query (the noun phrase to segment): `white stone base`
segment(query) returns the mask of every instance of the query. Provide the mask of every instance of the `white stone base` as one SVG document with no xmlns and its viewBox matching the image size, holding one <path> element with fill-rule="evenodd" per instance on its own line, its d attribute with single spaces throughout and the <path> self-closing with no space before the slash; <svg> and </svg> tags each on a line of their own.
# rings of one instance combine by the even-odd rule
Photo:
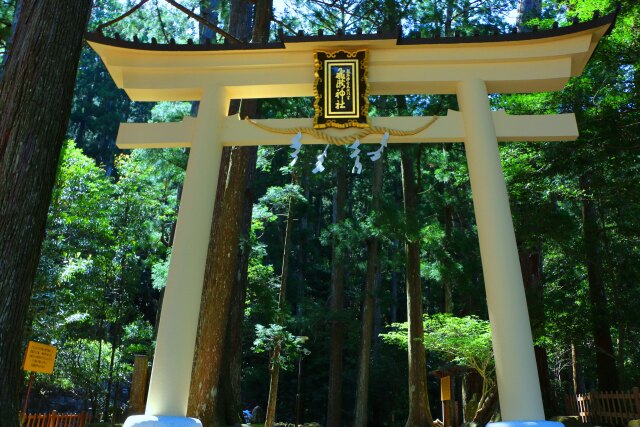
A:
<svg viewBox="0 0 640 427">
<path fill-rule="evenodd" d="M 173 416 L 163 416 L 141 415 L 135 415 L 127 418 L 124 424 L 124 427 L 202 427 L 202 424 L 200 420 L 192 418 Z"/>
<path fill-rule="evenodd" d="M 554 421 L 548 421 L 544 420 L 536 421 L 526 421 L 513 420 L 509 421 L 505 421 L 489 423 L 488 422 L 487 427 L 564 427 L 564 424 Z"/>
</svg>

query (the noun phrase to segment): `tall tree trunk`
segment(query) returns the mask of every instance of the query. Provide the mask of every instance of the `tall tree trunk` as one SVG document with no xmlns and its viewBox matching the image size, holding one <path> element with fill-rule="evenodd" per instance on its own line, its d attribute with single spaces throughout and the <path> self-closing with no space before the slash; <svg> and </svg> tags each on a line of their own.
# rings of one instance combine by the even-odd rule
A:
<svg viewBox="0 0 640 427">
<path fill-rule="evenodd" d="M 239 246 L 248 234 L 251 221 L 252 197 L 251 189 L 254 181 L 258 147 L 235 147 L 231 149 L 225 148 L 226 158 L 230 159 L 227 169 L 222 162 L 215 211 L 210 240 L 194 362 L 188 409 L 189 414 L 198 417 L 206 425 L 214 427 L 237 423 L 241 416 L 240 375 L 241 367 L 241 333 L 244 310 L 244 297 L 246 289 L 249 247 L 240 252 Z M 251 9 L 240 0 L 232 0 L 230 7 L 230 17 L 232 21 L 228 32 L 238 37 L 247 38 L 246 29 L 251 20 Z M 247 100 L 240 105 L 241 115 L 255 117 L 257 109 L 257 100 Z M 201 5 L 210 6 L 218 2 L 211 0 L 202 0 Z M 235 101 L 233 108 L 238 108 L 239 103 Z M 204 39 L 209 36 L 203 32 Z M 222 189 L 220 183 L 226 183 Z M 211 300 L 217 303 L 206 303 Z"/>
<path fill-rule="evenodd" d="M 109 419 L 109 412 L 111 400 L 111 394 L 113 383 L 113 378 L 115 361 L 115 357 L 117 346 L 115 340 L 113 341 L 111 351 L 108 377 L 107 388 L 105 395 L 105 407 L 103 417 L 105 421 Z"/>
<path fill-rule="evenodd" d="M 422 292 L 420 274 L 420 244 L 417 219 L 418 194 L 415 179 L 415 156 L 411 147 L 404 146 L 401 150 L 402 183 L 403 187 L 404 207 L 408 230 L 405 243 L 406 265 L 407 318 L 409 326 L 408 347 L 409 381 L 409 414 L 405 427 L 429 427 L 433 425 L 427 390 L 427 377 L 425 349 L 423 343 L 424 338 Z"/>
<path fill-rule="evenodd" d="M 268 41 L 271 21 L 273 16 L 273 0 L 255 0 L 254 25 L 253 23 L 252 40 L 255 43 L 263 43 Z"/>
<path fill-rule="evenodd" d="M 529 29 L 524 23 L 534 18 L 539 18 L 541 13 L 541 0 L 518 0 L 518 12 L 516 21 L 516 25 L 519 31 L 528 31 Z"/>
<path fill-rule="evenodd" d="M 580 179 L 581 189 L 588 195 L 582 200 L 583 214 L 583 232 L 585 256 L 587 268 L 591 306 L 591 322 L 596 352 L 596 365 L 599 390 L 604 391 L 618 390 L 619 385 L 610 327 L 610 318 L 607 307 L 607 300 L 604 281 L 602 263 L 603 256 L 595 202 L 587 196 L 591 193 L 590 184 L 590 178 L 584 174 Z"/>
<path fill-rule="evenodd" d="M 573 394 L 578 394 L 584 392 L 580 387 L 581 382 L 580 377 L 578 364 L 577 357 L 577 351 L 575 343 L 571 341 L 571 356 L 572 374 Z"/>
<path fill-rule="evenodd" d="M 338 247 L 339 243 L 334 235 L 332 247 L 331 291 L 330 310 L 332 319 L 331 324 L 329 366 L 327 420 L 327 427 L 340 427 L 341 423 L 342 383 L 343 357 L 344 325 L 341 319 L 344 303 L 344 278 L 345 274 L 344 259 Z M 344 221 L 347 190 L 347 174 L 345 169 L 339 168 L 337 172 L 337 188 L 334 203 L 334 225 L 338 225 Z"/>
<path fill-rule="evenodd" d="M 81 0 L 64 2 L 24 0 L 0 86 L 0 191 L 0 307 L 0 368 L 3 378 L 0 382 L 0 418 L 6 426 L 18 426 L 18 391 L 20 387 L 23 331 L 45 229 L 47 215 L 59 157 L 69 117 L 74 84 L 84 31 L 92 4 L 90 0 Z"/>
<path fill-rule="evenodd" d="M 545 334 L 544 294 L 543 285 L 542 265 L 543 259 L 541 242 L 537 242 L 534 248 L 519 247 L 519 258 L 527 300 L 528 309 L 534 342 Z M 534 349 L 538 373 L 545 413 L 548 416 L 561 408 L 557 407 L 556 400 L 553 395 L 549 374 L 549 368 L 547 351 L 545 347 L 539 345 L 535 345 Z"/>
<path fill-rule="evenodd" d="M 221 391 L 219 381 L 225 347 L 225 340 L 233 285 L 235 281 L 240 240 L 240 227 L 245 189 L 245 180 L 248 166 L 240 147 L 234 147 L 231 151 L 231 158 L 220 208 L 215 210 L 207 258 L 196 347 L 189 398 L 188 414 L 199 419 L 206 425 L 215 425 L 217 397 Z"/>
<path fill-rule="evenodd" d="M 291 237 L 293 221 L 292 209 L 293 201 L 290 197 L 288 208 L 287 219 L 283 249 L 283 256 L 281 275 L 281 279 L 278 302 L 278 315 L 277 324 L 284 324 L 284 312 L 286 301 L 286 291 L 288 279 L 289 253 L 291 245 Z M 279 379 L 280 366 L 278 361 L 282 349 L 280 342 L 277 342 L 271 356 L 270 371 L 270 387 L 264 427 L 273 427 L 275 422 Z"/>
<path fill-rule="evenodd" d="M 624 362 L 626 357 L 625 346 L 625 342 L 627 338 L 627 322 L 623 314 L 623 309 L 621 285 L 621 275 L 618 274 L 619 266 L 614 263 L 609 242 L 610 242 L 606 228 L 606 220 L 604 211 L 601 206 L 598 211 L 602 233 L 601 232 L 608 270 L 611 275 L 611 289 L 615 319 L 615 324 L 617 329 L 616 360 L 618 371 L 618 386 L 623 389 L 629 386 L 625 370 Z"/>
<path fill-rule="evenodd" d="M 271 357 L 270 374 L 270 381 L 267 408 L 264 427 L 273 427 L 275 423 L 275 419 L 277 402 L 280 367 L 279 363 L 275 362 L 280 356 L 281 349 L 279 342 L 274 349 Z"/>
<path fill-rule="evenodd" d="M 230 0 L 229 21 L 229 33 L 240 40 L 247 42 L 251 39 L 252 33 L 252 18 L 253 16 L 251 2 L 244 0 Z M 260 30 L 260 34 L 264 34 L 264 30 Z"/>
<path fill-rule="evenodd" d="M 218 25 L 218 18 L 219 0 L 200 0 L 200 15 L 216 26 Z M 205 44 L 207 40 L 213 40 L 215 37 L 215 33 L 210 27 L 203 25 L 199 25 L 199 40 L 200 44 Z"/>
<path fill-rule="evenodd" d="M 370 361 L 375 304 L 375 289 L 377 280 L 379 264 L 379 239 L 372 235 L 366 241 L 368 253 L 366 283 L 363 295 L 362 318 L 362 329 L 360 346 L 358 372 L 357 377 L 354 427 L 367 427 Z M 373 169 L 371 213 L 377 214 L 380 208 L 380 197 L 382 189 L 382 182 L 383 158 L 375 162 Z"/>
<path fill-rule="evenodd" d="M 250 250 L 247 238 L 250 226 L 253 202 L 253 186 L 255 178 L 255 164 L 258 150 L 246 149 L 256 147 L 243 147 L 237 158 L 238 162 L 247 164 L 247 174 L 245 178 L 245 190 L 240 229 L 240 238 L 243 243 L 240 248 L 230 305 L 229 317 L 226 334 L 225 352 L 223 358 L 221 377 L 221 388 L 220 403 L 216 405 L 218 409 L 218 425 L 235 425 L 242 420 L 241 386 L 242 352 L 242 327 L 244 319 L 245 300 L 247 287 L 248 266 Z M 248 102 L 244 100 L 243 107 L 256 101 Z"/>
<path fill-rule="evenodd" d="M 92 419 L 97 419 L 96 416 L 99 412 L 98 404 L 99 406 L 98 397 L 98 389 L 96 385 L 100 383 L 102 379 L 101 378 L 101 372 L 102 350 L 103 342 L 101 338 L 99 341 L 98 355 L 95 372 L 95 384 L 93 384 L 92 399 Z"/>
</svg>

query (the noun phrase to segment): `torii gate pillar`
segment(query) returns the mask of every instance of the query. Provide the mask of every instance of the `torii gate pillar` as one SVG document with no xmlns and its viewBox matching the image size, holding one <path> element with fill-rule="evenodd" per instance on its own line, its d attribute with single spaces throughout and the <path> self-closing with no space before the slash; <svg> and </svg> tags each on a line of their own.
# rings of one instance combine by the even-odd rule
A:
<svg viewBox="0 0 640 427">
<path fill-rule="evenodd" d="M 160 320 L 148 398 L 145 412 L 146 416 L 166 415 L 164 423 L 171 425 L 194 425 L 194 419 L 184 418 L 187 408 L 202 289 L 208 245 L 223 146 L 218 135 L 229 101 L 224 88 L 214 87 L 206 90 L 201 99 L 183 187 L 169 271 Z"/>
<path fill-rule="evenodd" d="M 502 169 L 494 124 L 492 117 L 485 82 L 479 79 L 460 81 L 456 92 L 462 113 L 465 131 L 465 145 L 479 240 L 495 360 L 501 412 L 503 420 L 544 420 L 544 412 L 533 346 L 526 299 L 506 185 Z"/>
</svg>

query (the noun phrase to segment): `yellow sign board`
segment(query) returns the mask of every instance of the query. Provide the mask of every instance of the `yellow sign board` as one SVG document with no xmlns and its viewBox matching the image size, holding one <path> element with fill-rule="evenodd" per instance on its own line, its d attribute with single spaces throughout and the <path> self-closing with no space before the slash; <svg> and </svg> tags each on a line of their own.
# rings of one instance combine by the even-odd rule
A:
<svg viewBox="0 0 640 427">
<path fill-rule="evenodd" d="M 49 345 L 30 341 L 27 347 L 23 369 L 29 371 L 49 374 L 53 373 L 54 364 L 57 351 L 56 347 Z"/>
<path fill-rule="evenodd" d="M 450 401 L 451 399 L 451 380 L 450 376 L 444 376 L 446 377 L 441 377 L 441 401 Z"/>
</svg>

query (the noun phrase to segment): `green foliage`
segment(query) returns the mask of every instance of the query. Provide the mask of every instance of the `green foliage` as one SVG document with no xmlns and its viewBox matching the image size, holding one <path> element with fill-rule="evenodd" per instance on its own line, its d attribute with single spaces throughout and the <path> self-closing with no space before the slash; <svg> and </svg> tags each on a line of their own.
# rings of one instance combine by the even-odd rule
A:
<svg viewBox="0 0 640 427">
<path fill-rule="evenodd" d="M 153 294 L 150 271 L 154 265 L 164 265 L 167 249 L 163 242 L 166 221 L 175 221 L 175 196 L 170 197 L 171 186 L 180 179 L 156 176 L 157 169 L 142 152 L 119 156 L 116 161 L 117 179 L 111 177 L 71 141 L 65 145 L 59 166 L 49 214 L 49 220 L 32 300 L 32 326 L 30 339 L 53 343 L 59 347 L 58 379 L 49 385 L 74 393 L 80 398 L 99 406 L 106 404 L 105 389 L 109 377 L 114 384 L 126 382 L 134 354 L 153 354 L 153 328 L 150 322 L 155 320 L 155 312 L 147 309 L 149 295 Z M 113 370 L 110 361 L 112 349 L 114 353 Z"/>
<path fill-rule="evenodd" d="M 302 193 L 302 189 L 299 185 L 293 184 L 288 184 L 282 187 L 274 186 L 268 188 L 265 195 L 260 198 L 259 202 L 263 207 L 258 207 L 257 213 L 255 208 L 253 211 L 260 215 L 264 210 L 264 206 L 269 207 L 275 215 L 280 215 L 287 212 L 290 201 L 295 204 L 300 203 L 306 203 L 306 199 Z"/>
<path fill-rule="evenodd" d="M 488 321 L 482 320 L 475 316 L 456 317 L 449 314 L 424 315 L 424 338 L 423 343 L 427 351 L 438 352 L 449 361 L 459 366 L 470 368 L 476 371 L 489 385 L 494 383 L 495 367 L 491 342 L 491 329 Z M 380 335 L 384 342 L 406 349 L 408 345 L 408 323 L 398 323 L 392 325 L 389 332 Z"/>
<path fill-rule="evenodd" d="M 294 362 L 301 356 L 309 355 L 310 351 L 303 346 L 308 337 L 300 336 L 295 336 L 290 332 L 284 326 L 276 324 L 271 324 L 266 327 L 258 323 L 255 327 L 255 333 L 256 337 L 253 343 L 252 350 L 257 353 L 269 352 L 273 354 L 270 360 L 272 364 L 277 364 L 284 370 L 288 370 L 292 368 Z M 279 351 L 276 358 L 273 353 L 277 346 L 279 346 Z"/>
<path fill-rule="evenodd" d="M 5 55 L 9 39 L 13 31 L 13 15 L 15 8 L 16 0 L 0 0 L 0 59 L 0 65 L 2 65 L 3 56 Z"/>
</svg>

